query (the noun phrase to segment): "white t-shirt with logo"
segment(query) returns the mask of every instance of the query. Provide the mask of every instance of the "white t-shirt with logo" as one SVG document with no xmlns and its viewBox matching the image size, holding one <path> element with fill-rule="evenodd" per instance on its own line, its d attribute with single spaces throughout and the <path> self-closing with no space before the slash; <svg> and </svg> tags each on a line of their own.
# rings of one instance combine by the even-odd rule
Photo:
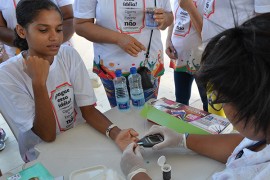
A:
<svg viewBox="0 0 270 180">
<path fill-rule="evenodd" d="M 212 177 L 215 180 L 233 179 L 238 180 L 244 180 L 248 179 L 257 180 L 268 180 L 270 177 L 270 145 L 265 145 L 267 146 L 263 149 L 257 152 L 252 151 L 246 148 L 247 147 L 252 145 L 256 143 L 257 142 L 245 138 L 235 149 L 231 156 L 229 157 L 227 162 L 226 164 L 226 168 L 222 171 L 214 174 Z M 241 150 L 245 151 L 241 158 L 235 160 L 236 155 L 241 151 Z"/>
<path fill-rule="evenodd" d="M 56 120 L 57 134 L 71 128 L 84 121 L 79 107 L 89 105 L 95 104 L 96 98 L 84 63 L 78 53 L 72 48 L 63 44 L 50 67 L 47 82 L 48 95 L 51 101 L 52 108 Z M 5 117 L 9 120 L 16 126 L 19 133 L 18 141 L 22 158 L 26 161 L 32 160 L 36 158 L 33 147 L 42 140 L 31 131 L 31 130 L 35 116 L 35 104 L 31 78 L 23 71 L 23 58 L 21 53 L 0 65 L 0 108 Z"/>
<path fill-rule="evenodd" d="M 87 19 L 92 18 L 96 18 L 96 24 L 105 28 L 115 31 L 131 35 L 135 38 L 147 48 L 149 43 L 151 30 L 145 26 L 145 14 L 144 12 L 146 7 L 155 7 L 154 0 L 136 0 L 132 1 L 120 0 L 76 0 L 74 4 L 74 16 L 77 18 Z M 118 46 L 117 44 L 101 43 L 94 43 L 94 68 L 98 68 L 99 64 L 105 66 L 107 71 L 113 72 L 117 69 L 122 69 L 123 74 L 129 72 L 131 66 L 141 67 L 145 58 L 145 51 L 139 53 L 137 57 L 132 57 Z M 163 63 L 163 50 L 160 31 L 155 29 L 152 37 L 149 61 L 145 64 L 152 72 L 153 76 L 158 76 L 162 75 L 164 70 Z M 171 12 L 170 0 L 156 0 L 157 8 L 163 8 L 167 12 Z"/>
<path fill-rule="evenodd" d="M 204 0 L 204 13 L 202 35 L 202 39 L 204 43 L 207 43 L 211 38 L 227 29 L 235 27 L 235 25 L 240 25 L 247 20 L 253 17 L 258 13 L 263 13 L 270 12 L 270 0 Z"/>
<path fill-rule="evenodd" d="M 189 15 L 187 11 L 183 10 L 179 5 L 179 1 L 177 0 L 171 0 L 171 3 L 174 14 L 174 26 L 171 39 L 173 45 L 177 52 L 178 58 L 177 60 L 171 60 L 170 67 L 172 67 L 175 71 L 186 72 L 192 74 L 199 68 L 200 64 L 201 55 L 201 51 L 197 48 L 201 45 L 201 39 L 198 33 L 194 27 L 193 26 Z M 202 0 L 193 0 L 194 3 L 201 15 L 203 7 L 197 5 L 201 5 L 201 3 L 196 3 Z"/>
<path fill-rule="evenodd" d="M 16 10 L 16 6 L 20 0 L 0 0 L 0 10 L 2 13 L 3 17 L 5 20 L 7 24 L 7 27 L 13 30 L 14 30 L 17 24 L 16 13 L 15 8 Z M 72 4 L 74 0 L 50 0 L 53 2 L 59 7 L 61 7 Z M 5 50 L 9 57 L 12 57 L 16 55 L 16 48 L 5 45 Z"/>
</svg>

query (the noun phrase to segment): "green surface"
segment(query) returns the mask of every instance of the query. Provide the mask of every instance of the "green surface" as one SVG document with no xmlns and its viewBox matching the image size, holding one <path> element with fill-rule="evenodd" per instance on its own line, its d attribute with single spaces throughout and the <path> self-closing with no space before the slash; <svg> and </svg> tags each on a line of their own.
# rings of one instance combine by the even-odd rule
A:
<svg viewBox="0 0 270 180">
<path fill-rule="evenodd" d="M 159 110 L 152 106 L 147 103 L 145 103 L 144 107 L 141 112 L 140 115 L 146 119 L 150 120 L 160 125 L 165 126 L 176 131 L 176 132 L 183 133 L 200 134 L 210 134 L 210 133 L 195 126 L 191 124 L 173 116 L 165 112 Z"/>
</svg>

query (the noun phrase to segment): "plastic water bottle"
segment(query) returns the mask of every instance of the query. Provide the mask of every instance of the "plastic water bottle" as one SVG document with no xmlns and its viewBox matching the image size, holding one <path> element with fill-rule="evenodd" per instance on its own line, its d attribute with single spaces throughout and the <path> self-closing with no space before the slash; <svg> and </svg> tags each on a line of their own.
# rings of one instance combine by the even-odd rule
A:
<svg viewBox="0 0 270 180">
<path fill-rule="evenodd" d="M 141 109 L 144 105 L 145 103 L 144 94 L 141 81 L 141 77 L 140 74 L 137 73 L 136 67 L 131 67 L 130 70 L 130 75 L 128 77 L 129 85 L 130 89 L 130 93 L 133 107 L 137 109 Z"/>
<path fill-rule="evenodd" d="M 126 83 L 126 78 L 122 76 L 122 74 L 121 70 L 117 70 L 115 72 L 116 76 L 117 77 L 113 79 L 115 90 L 115 95 L 118 109 L 121 111 L 129 111 L 130 109 L 130 103 L 129 96 Z"/>
</svg>

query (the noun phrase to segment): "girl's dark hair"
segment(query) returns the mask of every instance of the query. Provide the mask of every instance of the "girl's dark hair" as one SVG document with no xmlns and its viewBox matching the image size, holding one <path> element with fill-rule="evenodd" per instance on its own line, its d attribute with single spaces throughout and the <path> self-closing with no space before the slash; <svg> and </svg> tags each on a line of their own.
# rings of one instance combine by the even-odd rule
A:
<svg viewBox="0 0 270 180">
<path fill-rule="evenodd" d="M 60 10 L 52 1 L 48 0 L 20 0 L 16 8 L 16 13 L 17 23 L 22 26 L 22 27 L 27 28 L 29 24 L 33 22 L 34 20 L 38 15 L 41 10 L 56 10 L 61 16 L 62 18 L 62 14 Z M 26 50 L 28 49 L 28 45 L 26 39 L 24 39 L 20 38 L 15 29 L 15 35 L 16 37 L 13 44 L 21 50 Z"/>
<path fill-rule="evenodd" d="M 214 37 L 208 44 L 203 54 L 201 67 L 196 75 L 200 82 L 211 91 L 215 91 L 217 93 L 217 97 L 214 103 L 232 103 L 236 108 L 238 112 L 236 118 L 240 121 L 244 121 L 246 126 L 249 121 L 254 125 L 256 132 L 263 130 L 265 134 L 270 125 L 269 116 L 270 118 L 270 13 L 266 13 L 255 17 L 247 21 L 243 24 L 241 26 L 229 29 Z"/>
</svg>

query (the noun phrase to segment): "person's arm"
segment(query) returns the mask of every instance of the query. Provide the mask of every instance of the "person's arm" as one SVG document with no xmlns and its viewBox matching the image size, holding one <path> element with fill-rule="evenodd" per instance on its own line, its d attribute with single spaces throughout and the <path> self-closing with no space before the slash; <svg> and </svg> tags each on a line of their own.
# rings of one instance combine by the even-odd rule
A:
<svg viewBox="0 0 270 180">
<path fill-rule="evenodd" d="M 164 136 L 164 141 L 160 143 L 153 146 L 153 150 L 160 150 L 168 147 L 175 148 L 180 147 L 189 149 L 200 154 L 224 163 L 226 163 L 228 158 L 236 147 L 243 139 L 244 137 L 239 134 L 231 134 L 209 135 L 200 135 L 190 134 L 186 140 L 185 135 L 176 132 L 168 128 L 163 126 L 153 125 L 145 135 L 156 134 L 160 134 Z"/>
<path fill-rule="evenodd" d="M 84 106 L 80 107 L 80 109 L 82 113 L 83 118 L 85 119 L 87 123 L 100 132 L 100 133 L 105 134 L 106 130 L 112 123 L 109 119 L 98 110 L 92 105 L 88 105 L 90 106 Z M 109 134 L 110 138 L 117 144 L 122 151 L 126 148 L 126 146 L 132 142 L 139 140 L 137 138 L 138 134 L 135 130 L 131 129 L 126 129 L 122 130 L 120 129 L 116 126 L 117 127 L 112 128 Z"/>
<path fill-rule="evenodd" d="M 132 56 L 136 57 L 137 56 L 139 52 L 144 51 L 146 50 L 144 46 L 138 41 L 133 37 L 129 35 L 120 33 L 100 26 L 94 23 L 94 19 L 93 18 L 87 19 L 75 18 L 74 21 L 74 25 L 76 33 L 90 41 L 98 43 L 106 43 L 115 44 L 122 48 L 123 50 Z"/>
<path fill-rule="evenodd" d="M 171 39 L 174 26 L 173 22 L 169 27 L 168 30 L 168 32 L 166 42 L 166 53 L 169 57 L 169 58 L 173 59 L 177 59 L 177 52 L 172 43 Z"/>
<path fill-rule="evenodd" d="M 166 41 L 169 42 L 167 41 L 171 41 L 172 33 L 173 32 L 174 24 L 173 23 L 169 26 L 168 30 L 167 37 Z"/>
<path fill-rule="evenodd" d="M 203 19 L 198 10 L 193 2 L 193 0 L 179 0 L 179 3 L 180 7 L 188 12 L 191 19 L 192 24 L 195 29 L 198 33 L 201 38 L 202 27 L 203 23 Z"/>
<path fill-rule="evenodd" d="M 154 16 L 155 20 L 158 24 L 158 29 L 163 30 L 164 30 L 169 26 L 172 24 L 173 20 L 173 16 L 172 12 L 165 12 L 164 9 L 160 8 L 156 9 L 155 8 L 155 12 Z"/>
<path fill-rule="evenodd" d="M 13 42 L 15 38 L 15 34 L 13 30 L 8 28 L 7 27 L 6 21 L 5 21 L 1 11 L 0 12 L 0 41 L 1 41 L 5 44 L 9 46 L 14 46 L 13 43 Z"/>
<path fill-rule="evenodd" d="M 73 20 L 73 10 L 72 5 L 68 5 L 60 7 L 60 9 L 63 15 L 63 33 L 64 37 L 63 42 L 69 41 L 71 37 L 72 37 L 74 33 Z"/>
<path fill-rule="evenodd" d="M 226 163 L 228 158 L 236 147 L 243 139 L 244 137 L 239 134 L 229 134 L 209 135 L 200 135 L 190 134 L 187 139 L 186 144 L 187 148 L 196 152 L 203 155 L 221 162 Z"/>
<path fill-rule="evenodd" d="M 32 130 L 36 135 L 40 137 L 43 141 L 50 142 L 54 141 L 56 137 L 56 123 L 54 114 L 51 106 L 51 102 L 49 98 L 47 89 L 46 84 L 47 79 L 50 65 L 48 61 L 38 57 L 34 56 L 35 57 L 28 57 L 24 62 L 24 70 L 32 80 L 32 84 L 34 96 L 35 108 L 35 115 Z"/>
</svg>

